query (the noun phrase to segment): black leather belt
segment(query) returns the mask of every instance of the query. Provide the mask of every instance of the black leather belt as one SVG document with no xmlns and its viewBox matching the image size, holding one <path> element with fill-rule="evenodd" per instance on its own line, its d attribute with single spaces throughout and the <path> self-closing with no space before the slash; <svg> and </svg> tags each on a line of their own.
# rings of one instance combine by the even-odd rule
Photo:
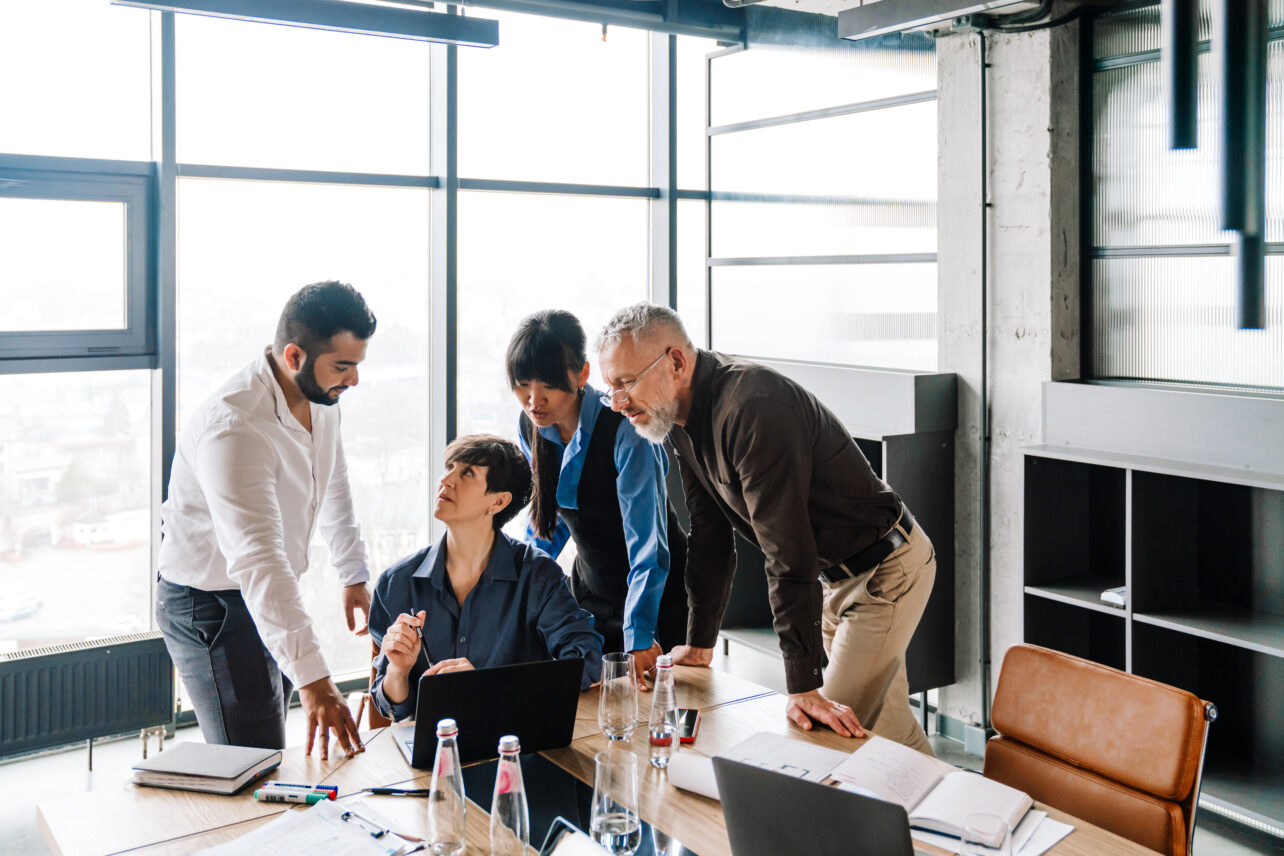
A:
<svg viewBox="0 0 1284 856">
<path fill-rule="evenodd" d="M 819 573 L 820 578 L 826 582 L 832 584 L 857 576 L 877 566 L 893 552 L 906 543 L 908 535 L 914 530 L 914 520 L 908 508 L 903 505 L 900 518 L 886 534 L 867 548 L 828 568 L 822 569 Z"/>
</svg>

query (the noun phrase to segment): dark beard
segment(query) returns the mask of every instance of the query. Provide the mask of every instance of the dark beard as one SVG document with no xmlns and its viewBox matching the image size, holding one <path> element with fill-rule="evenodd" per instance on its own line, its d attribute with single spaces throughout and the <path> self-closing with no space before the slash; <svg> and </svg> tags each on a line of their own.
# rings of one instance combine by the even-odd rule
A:
<svg viewBox="0 0 1284 856">
<path fill-rule="evenodd" d="M 338 396 L 332 396 L 329 390 L 323 389 L 316 381 L 312 358 L 306 356 L 304 362 L 295 378 L 296 383 L 303 394 L 310 402 L 325 406 L 331 406 L 337 403 Z"/>
</svg>

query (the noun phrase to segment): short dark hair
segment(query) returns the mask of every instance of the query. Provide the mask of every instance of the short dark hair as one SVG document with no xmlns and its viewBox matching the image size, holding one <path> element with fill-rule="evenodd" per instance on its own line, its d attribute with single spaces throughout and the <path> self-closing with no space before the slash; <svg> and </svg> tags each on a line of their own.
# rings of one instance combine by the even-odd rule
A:
<svg viewBox="0 0 1284 856">
<path fill-rule="evenodd" d="M 510 503 L 492 518 L 494 528 L 498 530 L 514 517 L 530 500 L 532 485 L 531 469 L 524 455 L 516 444 L 499 436 L 487 434 L 472 434 L 459 437 L 448 446 L 445 452 L 445 462 L 447 466 L 458 462 L 487 467 L 486 489 L 488 493 L 510 492 L 512 499 Z"/>
<path fill-rule="evenodd" d="M 372 336 L 376 327 L 376 319 L 361 294 L 348 284 L 337 281 L 326 281 L 306 285 L 289 298 L 281 314 L 273 346 L 279 352 L 292 343 L 300 347 L 311 360 L 328 352 L 329 342 L 334 335 L 345 331 L 364 341 Z"/>
</svg>

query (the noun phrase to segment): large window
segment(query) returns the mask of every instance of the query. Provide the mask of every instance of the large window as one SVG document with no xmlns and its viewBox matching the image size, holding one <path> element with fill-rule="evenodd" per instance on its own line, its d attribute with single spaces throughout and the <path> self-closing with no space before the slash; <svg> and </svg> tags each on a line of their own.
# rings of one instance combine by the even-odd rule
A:
<svg viewBox="0 0 1284 856">
<path fill-rule="evenodd" d="M 178 309 L 178 436 L 194 408 L 271 342 L 281 308 L 290 294 L 308 282 L 336 279 L 352 283 L 363 294 L 379 321 L 356 387 L 342 397 L 343 435 L 357 515 L 365 538 L 373 576 L 426 543 L 428 535 L 427 478 L 436 469 L 427 465 L 428 327 L 427 294 L 428 190 L 419 189 L 183 178 L 179 180 Z M 348 632 L 340 608 L 339 585 L 323 535 L 318 530 L 312 543 L 310 567 L 300 584 L 331 669 L 339 673 L 364 669 L 369 663 L 369 642 Z"/>
<path fill-rule="evenodd" d="M 868 46 L 832 45 L 803 47 L 758 45 L 714 55 L 710 63 L 710 323 L 713 347 L 755 357 L 797 359 L 853 365 L 932 370 L 936 369 L 936 57 L 928 39 L 910 38 Z"/>
<path fill-rule="evenodd" d="M 507 343 L 523 316 L 540 309 L 561 308 L 576 314 L 590 342 L 615 310 L 648 297 L 650 262 L 648 179 L 648 115 L 650 37 L 645 31 L 616 27 L 607 30 L 590 23 L 500 14 L 501 46 L 485 51 L 460 52 L 460 171 L 462 179 L 487 182 L 488 191 L 466 190 L 459 195 L 458 242 L 458 433 L 485 431 L 516 438 L 519 408 L 506 384 L 504 359 Z M 545 182 L 576 185 L 559 193 L 532 192 Z M 591 383 L 601 384 L 595 370 Z"/>
<path fill-rule="evenodd" d="M 698 343 L 754 355 L 910 366 L 926 362 L 934 320 L 934 62 L 930 50 L 762 47 L 727 55 L 717 41 L 735 31 L 715 25 L 679 37 L 611 24 L 499 12 L 501 44 L 486 50 L 113 7 L 102 0 L 51 0 L 0 9 L 0 393 L 0 571 L 14 583 L 0 588 L 0 648 L 25 648 L 150 628 L 161 498 L 171 455 L 195 407 L 268 345 L 285 298 L 307 282 L 339 278 L 362 290 L 380 321 L 356 390 L 343 398 L 344 436 L 358 515 L 375 573 L 428 542 L 439 455 L 451 432 L 488 431 L 514 436 L 518 409 L 504 378 L 504 347 L 523 315 L 554 306 L 575 312 L 591 339 L 615 310 L 642 299 L 675 300 Z M 318 536 L 303 587 L 332 669 L 359 674 L 368 666 L 369 644 L 346 631 L 324 539 Z M 783 292 L 804 296 L 776 313 Z M 837 172 L 823 161 L 853 159 Z"/>
<path fill-rule="evenodd" d="M 1284 241 L 1284 157 L 1281 153 L 1284 114 L 1278 95 L 1284 80 L 1284 41 L 1280 41 L 1284 10 L 1272 3 L 1272 41 L 1268 50 L 1267 188 L 1266 330 L 1237 330 L 1235 278 L 1227 234 L 1218 228 L 1219 105 L 1212 57 L 1206 52 L 1200 54 L 1198 149 L 1172 152 L 1167 145 L 1169 120 L 1159 59 L 1160 27 L 1158 6 L 1103 16 L 1095 26 L 1092 133 L 1092 259 L 1086 327 L 1090 334 L 1090 373 L 1094 378 L 1178 382 L 1284 389 L 1284 271 L 1279 242 Z"/>
</svg>

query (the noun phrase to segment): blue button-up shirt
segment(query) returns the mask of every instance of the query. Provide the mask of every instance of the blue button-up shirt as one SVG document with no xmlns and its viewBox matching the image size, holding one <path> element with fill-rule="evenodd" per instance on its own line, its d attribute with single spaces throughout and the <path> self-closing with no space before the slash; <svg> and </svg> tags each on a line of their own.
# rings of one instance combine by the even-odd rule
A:
<svg viewBox="0 0 1284 856">
<path fill-rule="evenodd" d="M 616 485 L 630 567 L 623 629 L 625 650 L 649 649 L 653 642 L 661 598 L 670 568 L 667 528 L 667 492 L 665 478 L 668 468 L 668 458 L 662 446 L 647 442 L 627 420 L 621 422 L 615 436 L 614 461 L 618 473 Z M 539 429 L 542 436 L 563 452 L 556 498 L 559 507 L 578 509 L 578 493 L 589 444 L 599 414 L 603 407 L 598 390 L 586 385 L 581 405 L 577 430 L 568 443 L 563 443 L 555 425 Z M 570 537 L 569 527 L 560 518 L 550 540 L 537 537 L 531 524 L 527 525 L 525 539 L 554 557 L 559 555 Z M 519 443 L 528 460 L 532 457 L 530 446 L 519 426 Z"/>
<path fill-rule="evenodd" d="M 600 679 L 603 638 L 593 629 L 593 616 L 578 606 L 558 565 L 544 553 L 498 532 L 484 573 L 460 606 L 446 572 L 446 539 L 397 563 L 380 576 L 373 594 L 369 619 L 370 636 L 379 644 L 399 614 L 426 611 L 423 633 L 425 650 L 432 662 L 464 656 L 477 668 L 577 657 L 585 658 L 582 689 Z M 409 677 L 410 693 L 405 701 L 392 705 L 384 695 L 382 686 L 389 661 L 381 654 L 375 660 L 376 675 L 371 687 L 372 698 L 384 715 L 399 720 L 414 715 L 419 678 L 429 666 L 422 652 Z"/>
</svg>

